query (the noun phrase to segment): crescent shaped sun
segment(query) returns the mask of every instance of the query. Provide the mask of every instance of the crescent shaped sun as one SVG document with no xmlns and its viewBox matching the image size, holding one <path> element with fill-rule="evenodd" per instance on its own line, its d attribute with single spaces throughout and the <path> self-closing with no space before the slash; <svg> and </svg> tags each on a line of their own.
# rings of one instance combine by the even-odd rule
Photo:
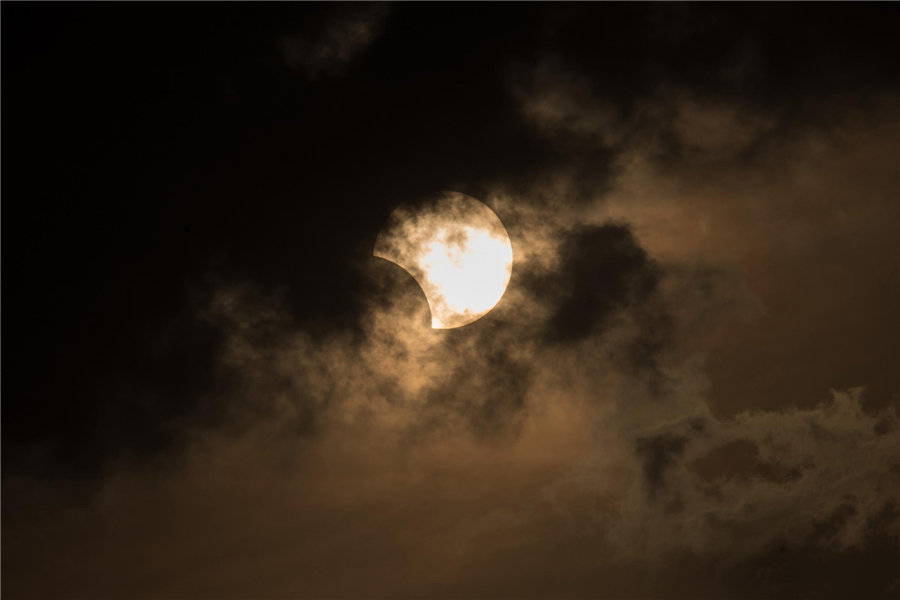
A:
<svg viewBox="0 0 900 600">
<path fill-rule="evenodd" d="M 394 263 L 408 272 L 422 288 L 431 311 L 433 329 L 445 329 L 459 327 L 474 322 L 489 312 L 502 298 L 511 277 L 513 256 L 509 235 L 496 213 L 480 201 L 459 192 L 443 192 L 438 197 L 416 208 L 400 207 L 391 214 L 387 226 L 377 235 L 373 255 Z"/>
</svg>

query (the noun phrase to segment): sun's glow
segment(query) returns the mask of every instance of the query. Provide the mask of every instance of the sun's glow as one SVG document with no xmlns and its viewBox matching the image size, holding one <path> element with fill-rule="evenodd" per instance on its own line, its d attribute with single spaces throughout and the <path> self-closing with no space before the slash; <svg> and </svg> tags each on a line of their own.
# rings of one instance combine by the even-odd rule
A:
<svg viewBox="0 0 900 600">
<path fill-rule="evenodd" d="M 438 230 L 433 239 L 424 245 L 425 252 L 419 257 L 418 263 L 425 275 L 432 300 L 432 327 L 437 328 L 453 327 L 452 322 L 462 315 L 471 317 L 483 315 L 496 305 L 501 298 L 510 279 L 512 266 L 512 249 L 508 239 L 494 234 L 490 231 L 469 226 L 448 226 Z"/>
<path fill-rule="evenodd" d="M 458 327 L 474 322 L 491 310 L 503 296 L 511 277 L 513 262 L 513 252 L 508 233 L 497 215 L 488 206 L 469 196 L 455 192 L 444 192 L 437 198 L 416 208 L 402 207 L 392 212 L 390 224 L 378 235 L 373 255 L 393 262 L 407 271 L 418 283 L 425 295 L 431 312 L 432 327 L 442 329 Z"/>
</svg>

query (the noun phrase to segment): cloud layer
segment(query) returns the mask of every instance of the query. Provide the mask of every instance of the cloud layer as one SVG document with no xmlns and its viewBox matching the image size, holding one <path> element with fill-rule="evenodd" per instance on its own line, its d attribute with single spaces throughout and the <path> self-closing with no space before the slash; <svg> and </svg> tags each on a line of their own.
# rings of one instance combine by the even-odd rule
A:
<svg viewBox="0 0 900 600">
<path fill-rule="evenodd" d="M 555 151 L 542 169 L 492 180 L 480 198 L 496 211 L 511 235 L 516 265 L 502 301 L 482 319 L 460 329 L 434 330 L 422 289 L 399 267 L 361 253 L 357 264 L 363 297 L 353 323 L 314 328 L 270 287 L 216 271 L 211 292 L 188 318 L 218 333 L 212 381 L 169 428 L 178 443 L 148 459 L 121 458 L 94 482 L 70 483 L 24 476 L 4 480 L 4 508 L 19 517 L 4 527 L 4 584 L 9 597 L 649 597 L 744 597 L 849 596 L 864 579 L 872 597 L 890 597 L 900 590 L 900 421 L 897 321 L 900 289 L 897 204 L 900 104 L 893 94 L 808 100 L 802 112 L 661 81 L 624 102 L 589 73 L 550 52 L 529 68 L 511 67 L 507 93 L 522 127 Z M 340 74 L 372 41 L 385 22 L 381 6 L 360 17 L 282 43 L 284 61 L 313 79 Z M 738 85 L 755 71 L 751 47 L 720 70 Z M 670 34 L 690 36 L 688 21 Z"/>
</svg>

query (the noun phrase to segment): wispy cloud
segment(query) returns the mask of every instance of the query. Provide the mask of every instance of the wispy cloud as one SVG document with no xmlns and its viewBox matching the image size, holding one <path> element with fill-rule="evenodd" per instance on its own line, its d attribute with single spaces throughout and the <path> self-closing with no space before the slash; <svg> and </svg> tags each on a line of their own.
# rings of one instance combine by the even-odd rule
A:
<svg viewBox="0 0 900 600">
<path fill-rule="evenodd" d="M 284 62 L 289 68 L 301 70 L 311 79 L 341 75 L 354 58 L 366 50 L 382 31 L 389 11 L 389 5 L 382 3 L 370 3 L 361 8 L 341 12 L 316 33 L 311 35 L 292 35 L 283 37 L 279 44 Z"/>
</svg>

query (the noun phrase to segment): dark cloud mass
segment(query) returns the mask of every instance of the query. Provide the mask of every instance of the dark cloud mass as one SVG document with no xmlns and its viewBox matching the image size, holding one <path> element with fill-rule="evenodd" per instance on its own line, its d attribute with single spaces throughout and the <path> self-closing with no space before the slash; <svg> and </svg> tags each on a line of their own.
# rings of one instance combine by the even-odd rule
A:
<svg viewBox="0 0 900 600">
<path fill-rule="evenodd" d="M 900 90 L 895 64 L 897 8 L 892 4 L 764 5 L 650 4 L 313 4 L 229 5 L 3 3 L 4 251 L 2 585 L 8 598 L 893 598 L 900 593 Z M 508 290 L 493 311 L 463 328 L 433 330 L 425 294 L 408 272 L 371 254 L 395 207 L 418 203 L 451 189 L 488 203 L 510 233 L 515 262 Z"/>
<path fill-rule="evenodd" d="M 559 265 L 553 269 L 547 278 L 536 283 L 545 293 L 559 295 L 553 303 L 554 310 L 549 323 L 551 336 L 563 341 L 571 341 L 590 336 L 603 326 L 615 310 L 644 303 L 657 287 L 658 272 L 626 226 L 606 224 L 601 226 L 587 227 L 565 235 L 563 244 L 559 251 Z"/>
</svg>

